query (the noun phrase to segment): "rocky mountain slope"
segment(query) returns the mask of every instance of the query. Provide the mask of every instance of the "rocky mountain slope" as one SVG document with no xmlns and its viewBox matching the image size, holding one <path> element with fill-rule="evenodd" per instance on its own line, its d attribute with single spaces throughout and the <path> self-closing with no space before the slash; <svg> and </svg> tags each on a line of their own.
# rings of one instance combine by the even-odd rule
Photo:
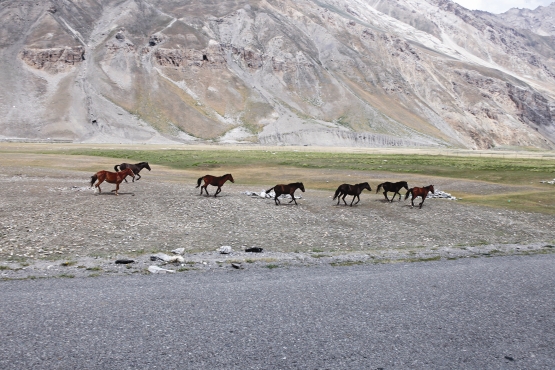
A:
<svg viewBox="0 0 555 370">
<path fill-rule="evenodd" d="M 28 140 L 61 139 L 82 142 L 154 142 L 183 141 L 250 142 L 266 144 L 361 146 L 449 146 L 471 148 L 514 146 L 555 148 L 555 122 L 552 113 L 555 102 L 555 41 L 552 34 L 554 24 L 541 8 L 535 12 L 511 11 L 501 15 L 469 11 L 448 0 L 139 0 L 52 0 L 48 1 L 0 0 L 0 84 L 0 139 L 23 138 Z"/>
</svg>

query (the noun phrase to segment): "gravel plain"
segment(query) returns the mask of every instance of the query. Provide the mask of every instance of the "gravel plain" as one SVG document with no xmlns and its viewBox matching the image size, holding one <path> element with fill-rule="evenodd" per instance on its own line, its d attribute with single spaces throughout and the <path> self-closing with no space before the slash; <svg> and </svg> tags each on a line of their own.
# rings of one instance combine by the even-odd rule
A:
<svg viewBox="0 0 555 370">
<path fill-rule="evenodd" d="M 247 196 L 241 192 L 266 190 L 269 186 L 249 186 L 226 183 L 218 198 L 201 196 L 196 188 L 196 177 L 169 170 L 149 173 L 145 171 L 140 181 L 121 185 L 119 197 L 109 192 L 115 185 L 103 184 L 103 194 L 97 194 L 87 183 L 91 174 L 82 171 L 36 167 L 19 168 L 6 166 L 0 176 L 0 278 L 22 278 L 96 276 L 104 274 L 123 275 L 148 272 L 147 268 L 153 264 L 178 272 L 223 270 L 233 268 L 270 268 L 329 264 L 333 266 L 372 263 L 405 262 L 554 252 L 555 239 L 552 216 L 475 206 L 459 201 L 428 198 L 422 209 L 411 208 L 409 200 L 389 203 L 378 193 L 364 191 L 361 195 L 361 202 L 356 206 L 336 206 L 332 200 L 333 192 L 311 190 L 307 182 L 298 206 L 282 202 L 282 206 L 275 206 L 273 200 Z M 176 248 L 184 248 L 183 262 L 169 264 L 149 259 L 152 254 L 161 252 L 169 254 Z M 449 192 L 458 186 L 449 180 L 435 179 L 436 188 Z M 116 266 L 115 259 L 133 259 L 135 263 Z M 247 253 L 243 250 L 254 246 L 263 248 L 263 253 Z M 228 245 L 234 251 L 229 254 L 220 254 L 216 249 Z M 485 191 L 498 185 L 484 186 Z M 209 187 L 212 195 L 216 188 Z"/>
</svg>

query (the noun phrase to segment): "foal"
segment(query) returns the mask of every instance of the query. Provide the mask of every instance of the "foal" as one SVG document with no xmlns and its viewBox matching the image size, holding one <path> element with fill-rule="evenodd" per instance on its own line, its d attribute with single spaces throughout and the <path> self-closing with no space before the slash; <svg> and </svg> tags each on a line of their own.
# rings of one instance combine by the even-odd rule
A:
<svg viewBox="0 0 555 370">
<path fill-rule="evenodd" d="M 409 189 L 406 194 L 405 197 L 405 201 L 408 197 L 410 193 L 412 195 L 411 202 L 413 208 L 414 206 L 414 199 L 418 197 L 419 195 L 422 199 L 422 202 L 420 203 L 419 208 L 421 209 L 424 202 L 430 190 L 433 195 L 434 193 L 434 185 L 430 185 L 422 188 L 417 187 Z"/>
</svg>

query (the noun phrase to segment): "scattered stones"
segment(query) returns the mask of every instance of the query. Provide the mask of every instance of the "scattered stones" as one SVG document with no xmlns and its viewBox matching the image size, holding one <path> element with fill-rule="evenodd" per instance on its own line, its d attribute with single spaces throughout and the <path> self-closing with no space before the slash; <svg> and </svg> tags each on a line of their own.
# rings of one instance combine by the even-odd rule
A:
<svg viewBox="0 0 555 370">
<path fill-rule="evenodd" d="M 150 261 L 155 261 L 159 260 L 168 263 L 180 263 L 184 262 L 184 258 L 181 256 L 170 256 L 166 254 L 162 253 L 158 253 L 155 255 L 150 256 Z"/>
<path fill-rule="evenodd" d="M 440 190 L 436 190 L 435 193 L 428 193 L 427 198 L 438 198 L 452 200 L 457 200 L 457 198 L 448 193 L 444 192 Z"/>
<path fill-rule="evenodd" d="M 115 264 L 130 264 L 135 262 L 134 260 L 128 259 L 119 259 L 115 261 Z"/>
<path fill-rule="evenodd" d="M 175 254 L 180 255 L 184 254 L 185 250 L 185 248 L 178 248 L 171 251 L 171 252 Z"/>
<path fill-rule="evenodd" d="M 218 249 L 218 251 L 222 254 L 229 254 L 233 251 L 232 250 L 231 246 L 223 246 Z"/>
<path fill-rule="evenodd" d="M 157 266 L 149 266 L 148 269 L 149 272 L 153 274 L 162 273 L 173 273 L 177 272 L 175 270 L 165 269 L 161 268 Z"/>
<path fill-rule="evenodd" d="M 251 247 L 253 248 L 249 248 L 245 249 L 245 252 L 257 253 L 261 253 L 263 252 L 263 248 L 259 247 Z"/>
<path fill-rule="evenodd" d="M 548 180 L 544 181 L 540 181 L 540 183 L 545 183 L 553 185 L 555 184 L 555 179 L 549 181 Z"/>
</svg>

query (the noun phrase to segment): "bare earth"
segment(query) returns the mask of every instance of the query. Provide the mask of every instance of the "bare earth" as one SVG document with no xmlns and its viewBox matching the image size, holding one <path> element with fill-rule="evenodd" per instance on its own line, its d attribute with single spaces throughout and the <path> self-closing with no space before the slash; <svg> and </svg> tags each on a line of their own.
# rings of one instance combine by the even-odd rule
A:
<svg viewBox="0 0 555 370">
<path fill-rule="evenodd" d="M 467 205 L 462 201 L 428 199 L 422 209 L 410 209 L 410 200 L 391 203 L 385 202 L 381 194 L 374 194 L 377 182 L 371 183 L 373 193 L 363 192 L 358 206 L 335 206 L 331 192 L 314 190 L 306 183 L 307 190 L 296 206 L 283 202 L 281 206 L 275 206 L 273 200 L 246 196 L 243 191 L 260 191 L 271 187 L 266 185 L 250 186 L 226 183 L 219 198 L 200 196 L 195 184 L 200 174 L 157 167 L 151 172 L 143 171 L 141 181 L 121 185 L 119 197 L 110 192 L 116 185 L 102 184 L 102 194 L 96 194 L 87 184 L 93 172 L 73 171 L 70 164 L 49 168 L 37 161 L 30 167 L 19 167 L 4 161 L 0 177 L 0 278 L 96 276 L 103 274 L 121 275 L 147 272 L 148 266 L 156 265 L 179 272 L 232 269 L 232 261 L 244 268 L 267 268 L 326 264 L 343 265 L 366 263 L 411 262 L 439 259 L 553 252 L 555 241 L 552 216 Z M 150 261 L 150 255 L 160 252 L 169 254 L 175 248 L 185 248 L 185 262 L 174 264 Z M 457 185 L 447 180 L 434 179 L 437 190 L 454 191 Z M 228 255 L 219 254 L 216 249 L 225 245 L 232 246 L 233 252 Z M 114 261 L 121 258 L 134 259 L 134 264 L 117 266 Z M 254 246 L 263 247 L 264 253 L 246 253 L 243 249 Z M 489 191 L 478 184 L 473 184 L 482 191 Z M 209 187 L 212 195 L 216 188 Z M 100 159 L 110 163 L 114 160 Z"/>
</svg>

